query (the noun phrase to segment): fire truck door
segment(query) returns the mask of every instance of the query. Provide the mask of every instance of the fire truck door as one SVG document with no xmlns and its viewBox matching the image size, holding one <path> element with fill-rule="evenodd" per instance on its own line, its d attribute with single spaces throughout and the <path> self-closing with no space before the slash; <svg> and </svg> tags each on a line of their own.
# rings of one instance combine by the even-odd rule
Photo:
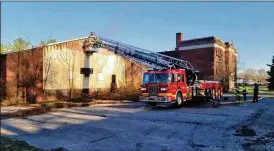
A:
<svg viewBox="0 0 274 151">
<path fill-rule="evenodd" d="M 178 78 L 177 74 L 170 74 L 172 75 L 171 82 L 171 90 L 173 94 L 177 94 L 176 93 L 178 89 Z"/>
<path fill-rule="evenodd" d="M 186 96 L 187 94 L 187 99 L 190 100 L 192 99 L 192 87 L 187 86 L 186 91 L 187 89 L 187 93 Z"/>
</svg>

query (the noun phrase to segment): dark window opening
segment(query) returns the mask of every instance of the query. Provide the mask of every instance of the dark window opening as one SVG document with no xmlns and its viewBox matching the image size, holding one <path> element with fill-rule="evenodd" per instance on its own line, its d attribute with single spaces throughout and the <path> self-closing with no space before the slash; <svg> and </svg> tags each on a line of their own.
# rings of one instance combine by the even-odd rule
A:
<svg viewBox="0 0 274 151">
<path fill-rule="evenodd" d="M 112 81 L 111 79 L 112 83 L 116 83 L 116 75 L 112 75 Z"/>
</svg>

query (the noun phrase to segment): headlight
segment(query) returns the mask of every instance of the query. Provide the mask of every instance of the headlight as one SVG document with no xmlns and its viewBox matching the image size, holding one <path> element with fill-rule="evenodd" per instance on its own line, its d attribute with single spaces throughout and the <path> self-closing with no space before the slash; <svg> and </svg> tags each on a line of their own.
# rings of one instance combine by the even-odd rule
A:
<svg viewBox="0 0 274 151">
<path fill-rule="evenodd" d="M 142 88 L 139 90 L 144 91 L 146 90 L 146 88 Z"/>
<path fill-rule="evenodd" d="M 168 91 L 168 88 L 162 88 L 159 90 L 164 91 Z"/>
</svg>

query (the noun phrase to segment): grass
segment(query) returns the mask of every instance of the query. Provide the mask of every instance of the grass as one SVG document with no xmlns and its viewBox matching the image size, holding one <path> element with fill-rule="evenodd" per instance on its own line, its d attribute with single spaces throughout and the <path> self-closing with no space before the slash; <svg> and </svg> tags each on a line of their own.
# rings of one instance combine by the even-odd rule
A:
<svg viewBox="0 0 274 151">
<path fill-rule="evenodd" d="M 16 140 L 11 139 L 5 136 L 2 136 L 0 137 L 1 141 L 1 151 L 67 151 L 67 150 L 61 147 L 62 148 L 58 148 L 50 150 L 46 150 L 40 149 L 30 145 L 24 141 Z"/>
<path fill-rule="evenodd" d="M 265 86 L 259 86 L 259 94 L 274 94 L 274 91 L 269 91 L 267 87 Z M 253 92 L 254 86 L 246 86 L 247 93 L 249 94 L 253 94 Z M 240 87 L 243 91 L 243 86 L 241 86 Z"/>
</svg>

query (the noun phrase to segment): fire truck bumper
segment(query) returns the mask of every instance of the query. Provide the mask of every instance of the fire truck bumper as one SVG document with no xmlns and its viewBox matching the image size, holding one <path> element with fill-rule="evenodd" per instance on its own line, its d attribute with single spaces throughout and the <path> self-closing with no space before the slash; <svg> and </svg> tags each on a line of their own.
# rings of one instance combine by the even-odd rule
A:
<svg viewBox="0 0 274 151">
<path fill-rule="evenodd" d="M 139 101 L 144 102 L 148 102 L 163 103 L 174 103 L 174 101 L 172 101 L 170 97 L 165 96 L 161 97 L 155 96 L 157 97 L 149 96 L 151 97 L 144 96 L 140 96 L 139 99 Z"/>
</svg>

